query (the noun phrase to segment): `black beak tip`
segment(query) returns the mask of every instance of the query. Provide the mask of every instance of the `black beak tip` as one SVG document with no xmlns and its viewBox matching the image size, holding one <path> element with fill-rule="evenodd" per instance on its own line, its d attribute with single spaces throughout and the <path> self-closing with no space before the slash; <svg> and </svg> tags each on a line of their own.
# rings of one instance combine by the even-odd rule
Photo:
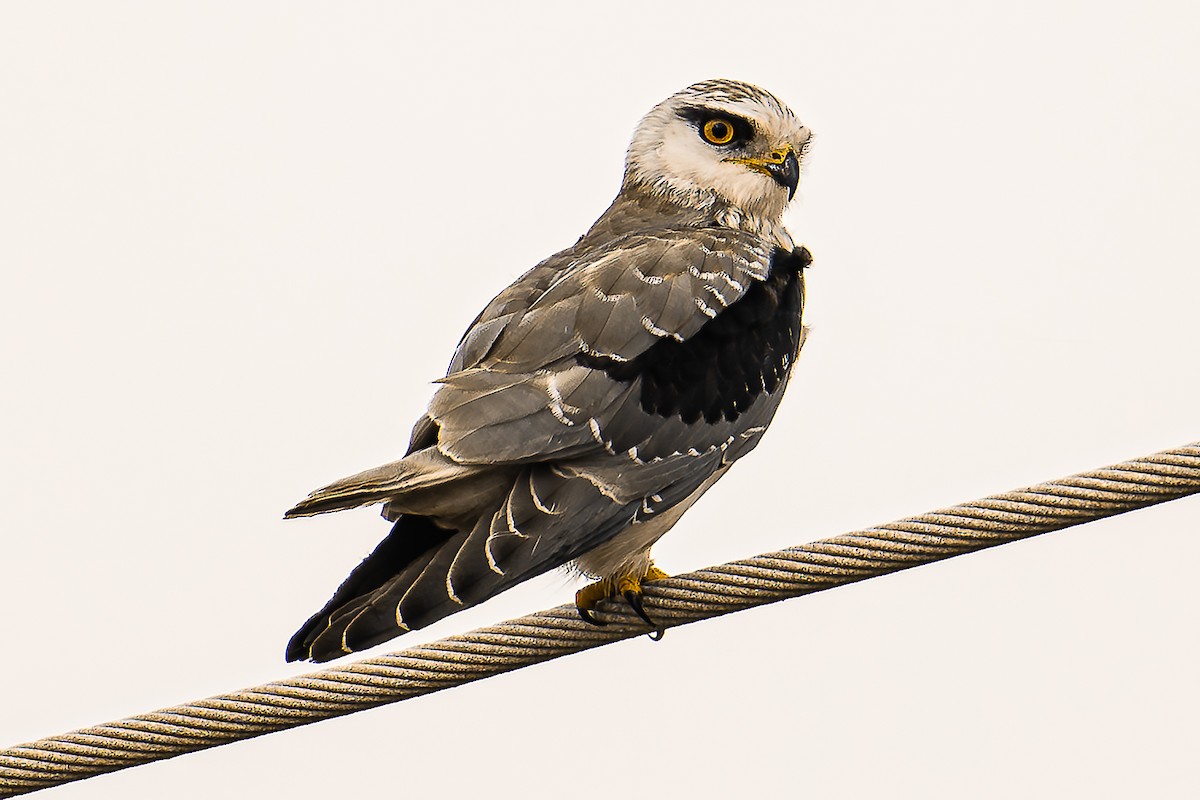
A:
<svg viewBox="0 0 1200 800">
<path fill-rule="evenodd" d="M 788 200 L 793 199 L 799 182 L 800 174 L 800 167 L 798 157 L 790 151 L 781 163 L 769 165 L 768 169 L 773 179 L 788 190 Z"/>
</svg>

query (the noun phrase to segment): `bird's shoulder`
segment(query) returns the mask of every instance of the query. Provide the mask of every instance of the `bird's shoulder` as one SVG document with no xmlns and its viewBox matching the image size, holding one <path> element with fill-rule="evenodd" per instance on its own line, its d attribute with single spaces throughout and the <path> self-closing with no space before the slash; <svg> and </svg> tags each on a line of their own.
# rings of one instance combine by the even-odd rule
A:
<svg viewBox="0 0 1200 800">
<path fill-rule="evenodd" d="M 450 368 L 450 374 L 479 367 L 510 372 L 531 372 L 557 359 L 582 353 L 622 360 L 632 359 L 663 337 L 684 340 L 742 296 L 752 281 L 765 279 L 779 246 L 754 234 L 729 228 L 680 226 L 653 228 L 600 237 L 586 236 L 575 245 L 544 260 L 507 287 L 488 304 L 464 334 Z"/>
<path fill-rule="evenodd" d="M 429 408 L 428 442 L 459 463 L 492 463 L 571 457 L 650 445 L 655 452 L 700 451 L 735 437 L 742 428 L 762 430 L 758 417 L 769 418 L 799 344 L 803 259 L 773 243 L 739 231 L 706 228 L 645 230 L 576 248 L 556 263 L 541 265 L 503 293 L 495 315 L 485 313 L 466 335 L 455 359 L 459 367 L 442 379 Z"/>
</svg>

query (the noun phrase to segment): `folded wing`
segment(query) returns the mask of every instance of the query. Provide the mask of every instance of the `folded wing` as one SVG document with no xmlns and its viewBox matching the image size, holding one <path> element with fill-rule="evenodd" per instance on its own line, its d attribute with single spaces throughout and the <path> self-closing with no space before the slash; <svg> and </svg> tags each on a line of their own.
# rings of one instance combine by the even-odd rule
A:
<svg viewBox="0 0 1200 800">
<path fill-rule="evenodd" d="M 330 659 L 425 625 L 580 556 L 632 524 L 666 510 L 694 493 L 709 477 L 755 445 L 773 415 L 801 340 L 802 272 L 808 257 L 769 249 L 757 238 L 728 230 L 684 229 L 632 234 L 593 249 L 567 251 L 540 265 L 502 293 L 468 330 L 404 459 L 342 480 L 315 492 L 287 514 L 297 517 L 383 501 L 394 530 L 289 644 L 289 658 Z M 416 555 L 396 541 L 413 541 L 425 548 Z"/>
</svg>

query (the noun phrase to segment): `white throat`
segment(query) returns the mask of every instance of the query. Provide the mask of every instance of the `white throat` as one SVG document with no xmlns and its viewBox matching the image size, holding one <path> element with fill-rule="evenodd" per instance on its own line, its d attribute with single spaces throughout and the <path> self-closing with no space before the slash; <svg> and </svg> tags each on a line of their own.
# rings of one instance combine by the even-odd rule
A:
<svg viewBox="0 0 1200 800">
<path fill-rule="evenodd" d="M 755 128 L 754 155 L 762 155 L 772 149 L 789 146 L 800 155 L 812 134 L 775 97 L 751 85 L 728 81 L 714 81 L 694 85 L 664 101 L 649 112 L 637 126 L 626 157 L 625 189 L 636 189 L 688 210 L 708 214 L 718 224 L 760 235 L 790 249 L 794 245 L 781 220 L 789 201 L 789 191 L 770 176 L 729 158 L 733 153 L 703 140 L 695 122 L 688 120 L 689 109 L 729 114 L 749 122 Z"/>
</svg>

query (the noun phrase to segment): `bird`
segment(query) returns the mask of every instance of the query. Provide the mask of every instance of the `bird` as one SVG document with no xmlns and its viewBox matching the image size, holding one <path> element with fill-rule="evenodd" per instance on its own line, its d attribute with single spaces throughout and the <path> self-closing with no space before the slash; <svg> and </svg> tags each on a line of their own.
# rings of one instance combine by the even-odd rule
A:
<svg viewBox="0 0 1200 800">
<path fill-rule="evenodd" d="M 285 514 L 288 519 L 380 503 L 392 530 L 288 642 L 286 660 L 324 662 L 372 647 L 472 606 L 533 577 L 565 566 L 594 580 L 576 593 L 575 604 L 583 620 L 600 625 L 602 600 L 623 600 L 661 637 L 663 631 L 641 605 L 644 584 L 667 577 L 651 558 L 650 549 L 733 464 L 757 445 L 778 408 L 806 335 L 804 272 L 813 259 L 807 247 L 796 245 L 781 219 L 796 192 L 812 133 L 776 95 L 747 82 L 715 78 L 690 85 L 655 106 L 637 125 L 628 148 L 620 191 L 609 207 L 576 243 L 539 263 L 498 294 L 468 327 L 411 438 L 405 457 L 319 488 Z"/>
</svg>

